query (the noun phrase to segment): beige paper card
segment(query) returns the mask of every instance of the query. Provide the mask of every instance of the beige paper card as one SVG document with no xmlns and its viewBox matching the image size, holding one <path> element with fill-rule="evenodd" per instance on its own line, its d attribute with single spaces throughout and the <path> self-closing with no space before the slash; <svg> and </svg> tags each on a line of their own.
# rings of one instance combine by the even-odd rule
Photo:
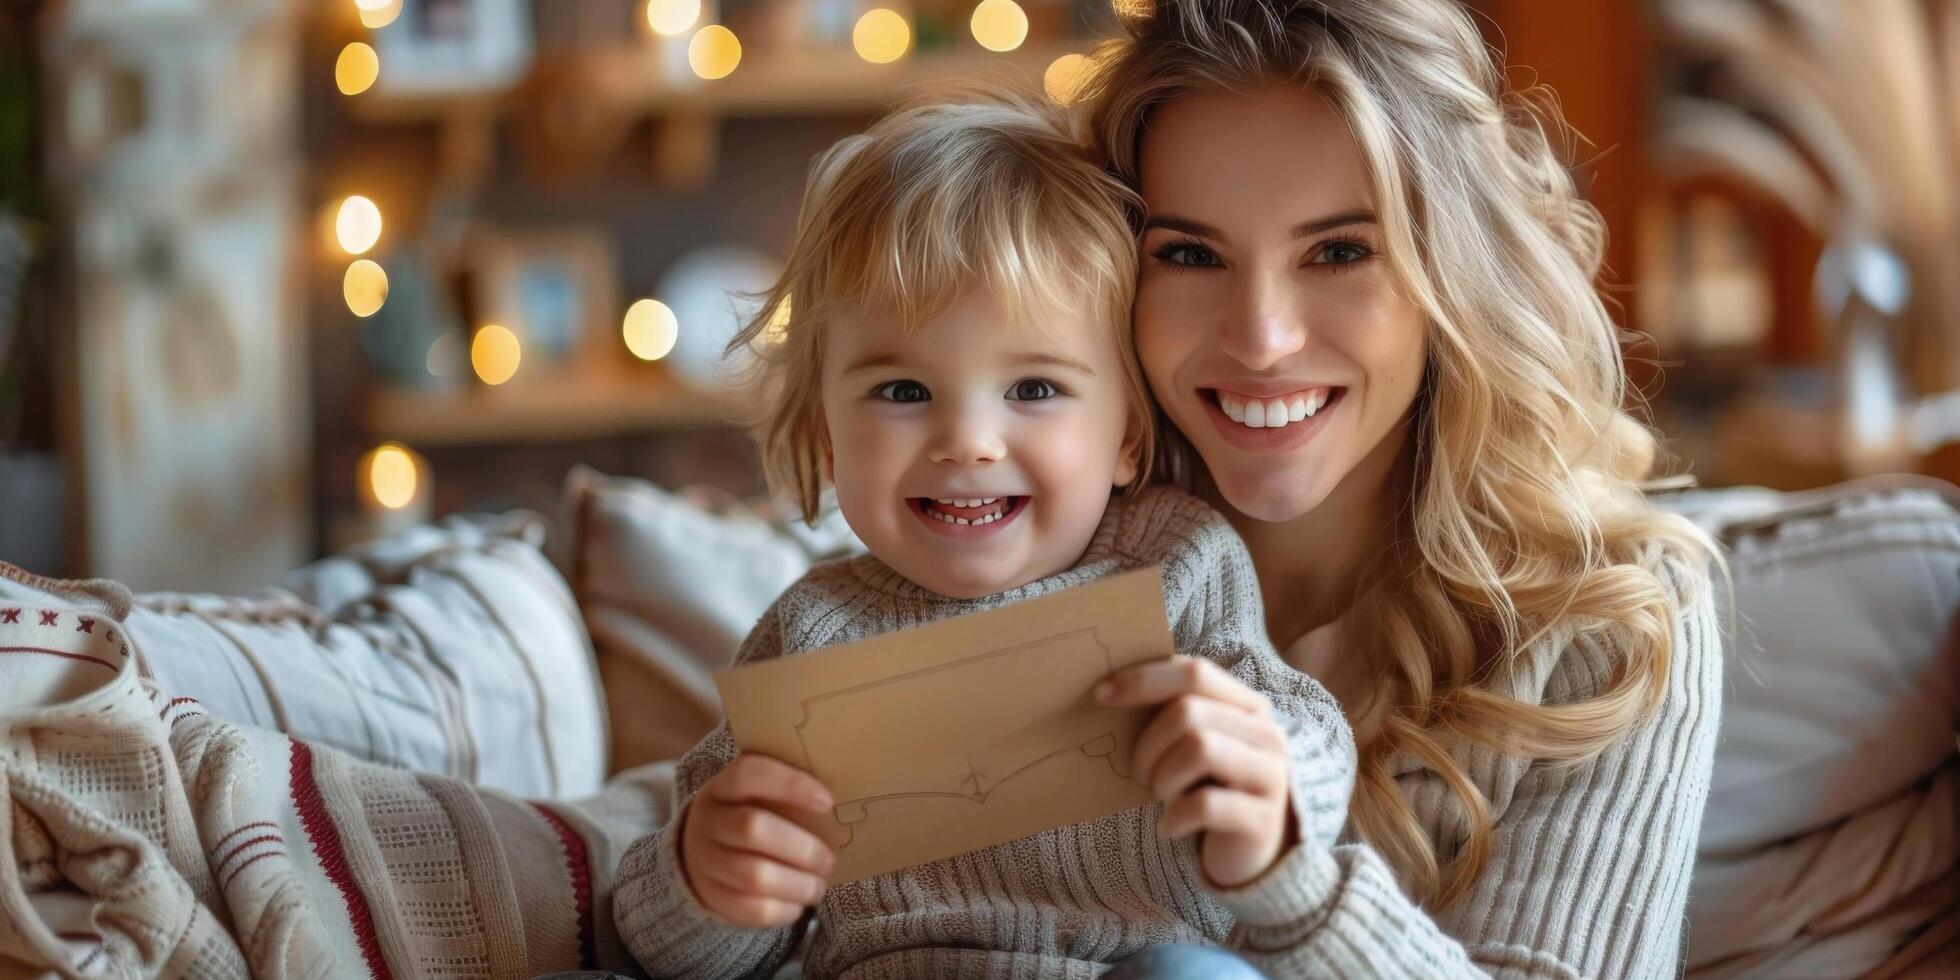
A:
<svg viewBox="0 0 1960 980">
<path fill-rule="evenodd" d="M 832 885 L 943 858 L 1152 802 L 1147 787 L 1131 775 L 1134 741 L 1150 715 L 1147 708 L 1111 709 L 1093 703 L 1092 685 L 1115 669 L 1171 655 L 1172 642 L 1164 615 L 1160 570 L 1152 567 L 1001 608 L 843 646 L 724 671 L 716 678 L 732 733 L 743 750 L 776 757 L 807 770 L 828 786 L 837 802 L 829 819 L 812 828 L 839 849 Z"/>
</svg>

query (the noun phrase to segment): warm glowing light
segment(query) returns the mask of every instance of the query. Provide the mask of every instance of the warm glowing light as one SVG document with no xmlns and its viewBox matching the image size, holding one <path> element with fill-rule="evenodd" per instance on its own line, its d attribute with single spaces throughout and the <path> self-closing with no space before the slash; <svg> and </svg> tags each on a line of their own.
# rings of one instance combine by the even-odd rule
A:
<svg viewBox="0 0 1960 980">
<path fill-rule="evenodd" d="M 1148 17 L 1153 11 L 1153 0 L 1112 0 L 1112 7 L 1117 14 L 1127 17 L 1134 18 Z"/>
<path fill-rule="evenodd" d="M 359 317 L 368 317 L 379 311 L 386 301 L 389 287 L 386 273 L 380 265 L 369 259 L 359 259 L 352 263 L 346 271 L 343 282 L 343 296 L 350 311 Z"/>
<path fill-rule="evenodd" d="M 768 344 L 779 344 L 786 340 L 791 320 L 792 310 L 791 297 L 785 296 L 781 302 L 772 313 L 762 333 L 762 337 Z"/>
<path fill-rule="evenodd" d="M 1044 73 L 1043 80 L 1044 88 L 1050 98 L 1063 106 L 1074 102 L 1088 76 L 1089 60 L 1085 55 L 1078 53 L 1063 54 L 1053 61 Z"/>
<path fill-rule="evenodd" d="M 373 201 L 361 195 L 352 195 L 342 201 L 335 214 L 335 237 L 341 248 L 350 255 L 359 255 L 365 253 L 377 243 L 383 228 L 382 215 Z"/>
<path fill-rule="evenodd" d="M 678 337 L 678 320 L 671 308 L 654 299 L 644 298 L 632 303 L 624 316 L 622 332 L 626 346 L 635 357 L 645 361 L 656 361 L 667 355 L 673 348 Z"/>
<path fill-rule="evenodd" d="M 732 31 L 722 25 L 710 25 L 697 32 L 690 41 L 688 51 L 689 64 L 694 73 L 701 78 L 711 80 L 723 78 L 732 73 L 740 62 L 742 53 L 740 41 Z"/>
<path fill-rule="evenodd" d="M 374 500 L 389 509 L 400 509 L 411 503 L 416 497 L 419 481 L 419 464 L 413 453 L 399 444 L 390 442 L 383 444 L 368 452 L 363 459 L 360 468 L 366 482 L 368 492 Z"/>
<path fill-rule="evenodd" d="M 694 26 L 701 13 L 701 0 L 648 0 L 645 9 L 646 21 L 656 33 L 669 36 L 681 34 Z"/>
<path fill-rule="evenodd" d="M 355 41 L 348 44 L 342 49 L 335 62 L 335 76 L 337 87 L 342 94 L 351 96 L 360 94 L 370 88 L 378 77 L 380 66 L 379 58 L 373 47 L 364 42 Z"/>
<path fill-rule="evenodd" d="M 379 29 L 387 26 L 397 19 L 402 9 L 402 0 L 355 0 L 359 11 L 359 18 L 364 27 L 371 29 Z"/>
<path fill-rule="evenodd" d="M 446 330 L 432 342 L 425 358 L 425 366 L 430 375 L 438 377 L 449 377 L 454 375 L 462 360 L 461 340 L 456 332 Z"/>
<path fill-rule="evenodd" d="M 970 20 L 970 27 L 974 37 L 982 46 L 997 52 L 1011 51 L 1019 47 L 1026 38 L 1029 26 L 1026 14 L 1014 0 L 983 0 L 974 10 Z"/>
<path fill-rule="evenodd" d="M 521 345 L 516 335 L 506 327 L 491 323 L 477 331 L 471 346 L 471 363 L 476 374 L 485 383 L 493 386 L 505 383 L 516 374 L 522 359 Z"/>
<path fill-rule="evenodd" d="M 883 7 L 867 11 L 857 22 L 853 32 L 853 42 L 856 52 L 866 61 L 878 64 L 890 63 L 903 56 L 910 44 L 911 30 L 904 17 L 895 11 Z"/>
</svg>

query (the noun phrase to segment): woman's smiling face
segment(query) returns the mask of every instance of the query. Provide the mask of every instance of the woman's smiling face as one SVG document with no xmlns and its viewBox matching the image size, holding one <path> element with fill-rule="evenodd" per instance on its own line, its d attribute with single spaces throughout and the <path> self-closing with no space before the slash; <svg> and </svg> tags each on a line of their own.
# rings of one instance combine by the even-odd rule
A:
<svg viewBox="0 0 1960 980">
<path fill-rule="evenodd" d="M 1422 382 L 1426 352 L 1424 317 L 1403 295 L 1384 255 L 1373 186 L 1345 119 L 1319 93 L 1295 85 L 1271 84 L 1241 92 L 1215 90 L 1186 96 L 1153 112 L 1139 146 L 1140 186 L 1147 210 L 1134 323 L 1139 357 L 1161 407 L 1200 454 L 1224 502 L 1250 518 L 1287 521 L 1312 511 L 1354 472 L 1383 473 L 1403 443 L 1406 419 Z"/>
</svg>

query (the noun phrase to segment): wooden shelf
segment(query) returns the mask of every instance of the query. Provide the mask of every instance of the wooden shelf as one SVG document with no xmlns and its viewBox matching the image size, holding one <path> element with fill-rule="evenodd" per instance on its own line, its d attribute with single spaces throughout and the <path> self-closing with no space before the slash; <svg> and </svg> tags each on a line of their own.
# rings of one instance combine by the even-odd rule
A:
<svg viewBox="0 0 1960 980">
<path fill-rule="evenodd" d="M 583 59 L 590 94 L 625 112 L 683 111 L 711 116 L 809 114 L 854 111 L 873 112 L 952 83 L 1013 84 L 1039 92 L 1046 67 L 1063 54 L 1088 51 L 1091 41 L 1079 39 L 1069 42 L 1049 42 L 1000 54 L 970 47 L 907 56 L 884 66 L 867 62 L 848 49 L 818 49 L 771 53 L 742 63 L 732 75 L 718 80 L 697 80 L 670 59 L 685 58 L 681 48 L 648 42 L 599 51 Z M 485 117 L 500 111 L 504 98 L 482 94 L 393 96 L 376 90 L 347 100 L 352 115 L 370 122 L 407 122 L 442 120 L 457 116 Z"/>
<path fill-rule="evenodd" d="M 885 65 L 868 63 L 849 50 L 827 49 L 797 52 L 744 64 L 728 77 L 711 81 L 670 79 L 672 66 L 663 64 L 661 49 L 651 45 L 618 49 L 590 60 L 594 90 L 620 106 L 644 110 L 681 109 L 711 114 L 787 114 L 857 110 L 875 111 L 953 82 L 1014 83 L 1039 91 L 1044 71 L 1058 56 L 1088 48 L 1085 42 L 1039 45 L 1004 53 L 965 48 L 906 57 Z"/>
<path fill-rule="evenodd" d="M 740 405 L 730 394 L 697 391 L 653 369 L 643 373 L 624 371 L 595 378 L 521 378 L 497 389 L 473 384 L 450 390 L 377 388 L 368 399 L 367 420 L 369 430 L 376 438 L 400 441 L 417 448 L 528 443 L 586 439 L 637 433 L 732 427 L 740 424 Z"/>
</svg>

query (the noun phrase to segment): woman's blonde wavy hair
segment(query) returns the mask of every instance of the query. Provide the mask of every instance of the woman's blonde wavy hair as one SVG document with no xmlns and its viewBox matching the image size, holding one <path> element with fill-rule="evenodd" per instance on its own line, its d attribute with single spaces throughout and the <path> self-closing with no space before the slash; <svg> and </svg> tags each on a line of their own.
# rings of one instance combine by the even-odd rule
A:
<svg viewBox="0 0 1960 980">
<path fill-rule="evenodd" d="M 1162 0 L 1124 18 L 1127 35 L 1100 48 L 1084 94 L 1091 140 L 1112 172 L 1137 186 L 1139 140 L 1151 111 L 1195 91 L 1288 81 L 1320 91 L 1347 119 L 1373 180 L 1388 258 L 1408 296 L 1426 313 L 1430 339 L 1425 383 L 1412 411 L 1411 494 L 1391 546 L 1368 575 L 1347 621 L 1383 624 L 1374 636 L 1353 636 L 1348 655 L 1363 657 L 1377 676 L 1369 705 L 1347 707 L 1352 717 L 1368 717 L 1350 815 L 1358 835 L 1386 856 L 1418 897 L 1446 905 L 1464 894 L 1490 855 L 1490 806 L 1449 750 L 1452 744 L 1482 744 L 1515 756 L 1575 764 L 1587 761 L 1653 712 L 1667 688 L 1678 604 L 1697 595 L 1714 549 L 1689 522 L 1653 510 L 1640 491 L 1656 465 L 1657 439 L 1622 407 L 1629 395 L 1618 332 L 1595 286 L 1605 235 L 1599 213 L 1580 198 L 1548 135 L 1565 133 L 1554 108 L 1507 89 L 1475 26 L 1454 0 Z M 1507 695 L 1503 679 L 1529 645 L 1593 633 L 1624 652 L 1608 682 L 1581 700 L 1539 705 Z M 1453 854 L 1439 854 L 1396 786 L 1390 766 L 1406 752 L 1443 779 L 1460 808 Z M 1173 459 L 1191 451 L 1166 429 L 1159 448 Z M 1663 560 L 1677 566 L 1672 592 L 1660 574 Z"/>
</svg>

